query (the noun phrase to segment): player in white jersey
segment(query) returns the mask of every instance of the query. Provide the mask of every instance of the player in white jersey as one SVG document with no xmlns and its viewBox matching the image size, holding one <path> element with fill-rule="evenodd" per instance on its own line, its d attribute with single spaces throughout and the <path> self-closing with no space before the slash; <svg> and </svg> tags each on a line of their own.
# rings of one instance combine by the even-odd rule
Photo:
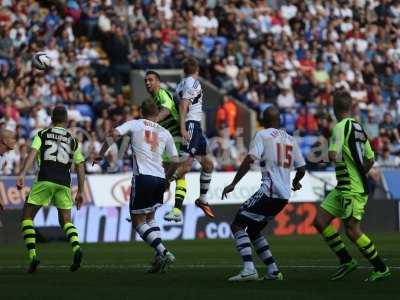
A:
<svg viewBox="0 0 400 300">
<path fill-rule="evenodd" d="M 222 195 L 222 199 L 234 190 L 235 186 L 248 171 L 252 163 L 259 161 L 262 174 L 262 180 L 260 189 L 245 202 L 241 206 L 231 226 L 236 243 L 236 247 L 242 258 L 244 267 L 239 274 L 228 279 L 230 281 L 245 281 L 258 280 L 258 273 L 253 264 L 251 243 L 258 254 L 267 267 L 267 272 L 263 279 L 272 280 L 282 280 L 283 276 L 274 260 L 267 241 L 261 232 L 268 222 L 276 216 L 287 204 L 290 196 L 290 171 L 296 169 L 297 171 L 292 183 L 292 190 L 296 191 L 301 188 L 300 180 L 305 176 L 305 163 L 295 139 L 280 128 L 280 115 L 278 109 L 272 106 L 264 111 L 263 115 L 264 129 L 256 134 L 251 144 L 249 152 L 244 160 L 231 184 L 225 187 Z"/>
<path fill-rule="evenodd" d="M 185 173 L 191 170 L 194 157 L 198 160 L 202 166 L 200 177 L 200 196 L 194 203 L 201 208 L 208 217 L 214 218 L 214 214 L 206 199 L 206 196 L 210 185 L 213 168 L 213 163 L 210 157 L 207 156 L 207 142 L 202 130 L 200 122 L 203 114 L 202 110 L 203 94 L 200 82 L 197 78 L 199 69 L 197 61 L 192 58 L 187 58 L 183 63 L 183 68 L 185 76 L 178 85 L 176 90 L 177 98 L 179 102 L 180 124 L 181 135 L 183 139 L 180 151 L 180 155 L 187 158 Z"/>
<path fill-rule="evenodd" d="M 4 159 L 2 156 L 9 151 L 13 150 L 15 148 L 16 142 L 16 138 L 14 132 L 11 131 L 7 129 L 0 129 L 0 169 L 3 167 Z M 0 210 L 4 209 L 3 208 L 1 200 L 0 203 Z"/>
<path fill-rule="evenodd" d="M 156 255 L 152 267 L 149 272 L 153 273 L 166 270 L 166 267 L 174 262 L 175 258 L 171 252 L 169 252 L 161 241 L 160 230 L 154 218 L 155 212 L 158 207 L 162 205 L 164 193 L 168 185 L 166 180 L 173 174 L 177 167 L 178 155 L 172 135 L 164 128 L 155 122 L 157 118 L 159 111 L 156 105 L 152 100 L 147 100 L 141 106 L 142 119 L 129 121 L 115 128 L 107 138 L 107 142 L 103 146 L 96 160 L 101 160 L 108 149 L 114 142 L 122 136 L 129 134 L 131 137 L 131 143 L 133 155 L 133 172 L 132 185 L 130 199 L 130 210 L 131 218 L 134 228 L 145 242 L 155 249 Z M 167 178 L 162 164 L 162 154 L 166 153 L 173 163 L 168 171 Z"/>
</svg>

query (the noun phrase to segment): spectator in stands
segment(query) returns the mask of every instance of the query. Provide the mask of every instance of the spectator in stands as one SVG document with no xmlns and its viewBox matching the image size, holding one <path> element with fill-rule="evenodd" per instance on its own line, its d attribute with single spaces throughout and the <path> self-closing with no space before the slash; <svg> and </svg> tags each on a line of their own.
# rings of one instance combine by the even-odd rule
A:
<svg viewBox="0 0 400 300">
<path fill-rule="evenodd" d="M 367 134 L 368 138 L 372 140 L 378 137 L 379 135 L 379 125 L 375 117 L 375 114 L 373 110 L 369 110 L 368 112 L 367 119 L 364 125 L 364 128 Z"/>
<path fill-rule="evenodd" d="M 301 136 L 308 134 L 309 135 L 314 135 L 317 133 L 318 129 L 318 124 L 316 119 L 314 115 L 305 107 L 301 107 L 299 111 L 299 113 L 298 117 L 296 121 L 296 128 Z"/>
<path fill-rule="evenodd" d="M 387 112 L 384 115 L 383 121 L 379 124 L 380 134 L 382 136 L 386 137 L 392 142 L 396 143 L 396 144 L 400 143 L 400 138 L 398 130 L 396 125 L 393 121 L 393 117 L 392 117 L 391 113 Z"/>
<path fill-rule="evenodd" d="M 130 41 L 128 37 L 121 26 L 113 26 L 109 32 L 105 32 L 103 40 L 103 46 L 107 54 L 110 61 L 111 70 L 110 70 L 113 77 L 114 83 L 114 88 L 117 93 L 120 93 L 122 90 L 122 86 L 127 84 L 129 80 L 130 64 L 129 56 L 130 56 L 132 51 L 132 47 Z"/>
<path fill-rule="evenodd" d="M 284 112 L 284 124 L 290 132 L 304 105 L 323 114 L 323 119 L 318 112 L 319 131 L 326 132 L 331 126 L 331 92 L 338 87 L 349 91 L 358 104 L 355 110 L 365 115 L 366 128 L 373 137 L 377 149 L 381 149 L 389 138 L 389 147 L 395 151 L 399 144 L 400 88 L 400 38 L 396 33 L 400 4 L 396 1 L 356 1 L 349 4 L 339 0 L 325 1 L 173 1 L 169 0 L 145 1 L 58 1 L 56 6 L 50 1 L 22 1 L 8 0 L 0 8 L 0 121 L 4 126 L 17 130 L 25 139 L 30 139 L 36 131 L 49 125 L 48 111 L 55 102 L 67 105 L 75 122 L 74 126 L 88 128 L 88 121 L 102 143 L 106 129 L 126 119 L 137 117 L 137 109 L 128 107 L 119 94 L 125 94 L 123 87 L 129 83 L 130 68 L 178 68 L 185 55 L 194 55 L 200 59 L 200 75 L 228 91 L 229 97 L 235 97 L 242 103 L 259 112 L 272 103 L 277 103 Z M 47 49 L 52 61 L 53 70 L 45 74 L 32 68 L 30 60 L 32 53 Z M 377 123 L 383 136 L 376 136 Z M 383 115 L 390 111 L 391 121 Z"/>
<path fill-rule="evenodd" d="M 283 88 L 277 98 L 277 103 L 279 108 L 284 109 L 292 109 L 295 105 L 295 99 L 293 93 L 293 92 L 286 88 Z"/>
<path fill-rule="evenodd" d="M 229 138 L 232 139 L 236 136 L 237 126 L 237 106 L 234 100 L 229 97 L 228 95 L 224 95 L 221 106 L 217 109 L 216 116 L 216 126 L 217 130 L 222 130 L 227 129 Z"/>
<path fill-rule="evenodd" d="M 102 173 L 102 169 L 100 165 L 98 164 L 93 164 L 92 162 L 95 157 L 96 154 L 94 152 L 90 152 L 88 156 L 87 156 L 88 158 L 85 163 L 85 169 L 87 174 L 97 174 Z"/>
<path fill-rule="evenodd" d="M 378 156 L 377 162 L 379 166 L 380 167 L 399 167 L 400 165 L 400 158 L 399 156 L 391 155 L 389 147 L 385 146 L 382 150 L 382 154 Z"/>
</svg>

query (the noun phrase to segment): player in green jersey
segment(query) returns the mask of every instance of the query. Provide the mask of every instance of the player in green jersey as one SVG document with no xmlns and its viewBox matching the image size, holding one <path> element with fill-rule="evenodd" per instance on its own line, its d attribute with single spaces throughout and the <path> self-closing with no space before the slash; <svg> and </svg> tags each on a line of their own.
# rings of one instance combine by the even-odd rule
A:
<svg viewBox="0 0 400 300">
<path fill-rule="evenodd" d="M 352 99 L 348 92 L 342 91 L 336 91 L 333 97 L 333 109 L 338 123 L 333 129 L 329 144 L 329 160 L 335 163 L 337 186 L 328 195 L 322 203 L 314 225 L 323 237 L 328 245 L 339 258 L 340 266 L 330 280 L 338 280 L 357 268 L 357 261 L 351 257 L 344 244 L 339 233 L 329 224 L 337 217 L 343 220 L 347 236 L 359 249 L 364 256 L 373 265 L 374 270 L 365 281 L 375 281 L 391 276 L 390 270 L 381 259 L 373 242 L 362 232 L 360 225 L 364 212 L 368 197 L 367 174 L 374 164 L 374 155 L 363 127 L 351 117 Z"/>
<path fill-rule="evenodd" d="M 145 77 L 145 85 L 147 90 L 157 105 L 160 110 L 157 121 L 160 125 L 168 130 L 174 138 L 175 144 L 177 149 L 180 149 L 180 145 L 182 138 L 180 134 L 179 115 L 179 111 L 173 99 L 172 95 L 168 90 L 161 87 L 160 75 L 154 71 L 147 71 Z M 174 221 L 178 222 L 182 220 L 182 207 L 186 194 L 186 183 L 185 176 L 181 175 L 180 178 L 173 178 L 176 179 L 175 199 L 175 206 L 169 213 L 165 215 L 164 219 L 168 221 Z M 168 164 L 167 159 L 164 159 L 165 164 Z M 178 170 L 177 174 L 182 174 L 183 173 Z"/>
<path fill-rule="evenodd" d="M 25 203 L 23 210 L 22 222 L 21 226 L 30 261 L 28 273 L 32 273 L 36 271 L 39 262 L 36 251 L 36 234 L 33 221 L 37 213 L 42 206 L 48 206 L 51 202 L 58 210 L 60 226 L 64 231 L 72 247 L 73 253 L 73 262 L 70 268 L 71 271 L 76 271 L 80 266 L 82 259 L 82 253 L 78 237 L 78 232 L 71 219 L 71 210 L 73 203 L 71 192 L 71 181 L 70 170 L 73 162 L 76 166 L 78 177 L 78 191 L 76 195 L 75 202 L 78 210 L 83 202 L 83 193 L 85 176 L 84 165 L 84 159 L 79 146 L 78 141 L 66 128 L 68 120 L 67 111 L 63 106 L 56 106 L 52 113 L 52 127 L 39 131 L 34 138 L 31 147 L 32 148 L 24 163 L 23 167 L 17 181 L 17 188 L 21 190 L 24 186 L 24 179 L 27 172 L 32 166 L 36 157 L 38 159 L 40 167 L 36 182 L 34 183 Z"/>
</svg>

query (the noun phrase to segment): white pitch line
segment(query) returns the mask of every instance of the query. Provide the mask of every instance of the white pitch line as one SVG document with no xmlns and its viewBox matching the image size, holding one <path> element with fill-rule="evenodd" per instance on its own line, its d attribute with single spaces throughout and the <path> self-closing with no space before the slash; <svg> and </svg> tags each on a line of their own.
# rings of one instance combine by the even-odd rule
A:
<svg viewBox="0 0 400 300">
<path fill-rule="evenodd" d="M 144 269 L 149 267 L 149 265 L 138 264 L 128 265 L 93 265 L 91 264 L 87 265 L 83 264 L 82 267 L 84 269 L 92 269 L 96 270 L 103 269 L 120 269 L 124 270 L 135 269 Z M 235 268 L 239 268 L 243 266 L 238 264 L 222 265 L 206 265 L 202 264 L 184 265 L 179 265 L 179 264 L 172 267 L 174 269 L 216 269 Z M 280 268 L 287 269 L 322 269 L 320 270 L 329 269 L 334 269 L 338 268 L 338 265 L 334 266 L 307 265 L 306 265 L 281 265 Z M 60 269 L 69 268 L 69 265 L 39 265 L 39 268 L 46 269 Z M 10 270 L 23 269 L 27 267 L 26 265 L 16 265 L 14 266 L 0 266 L 0 270 Z M 364 269 L 370 269 L 373 267 L 364 266 L 360 266 L 357 268 Z M 400 266 L 390 266 L 391 269 L 400 269 Z M 264 267 L 264 265 L 255 265 L 258 267 Z"/>
</svg>

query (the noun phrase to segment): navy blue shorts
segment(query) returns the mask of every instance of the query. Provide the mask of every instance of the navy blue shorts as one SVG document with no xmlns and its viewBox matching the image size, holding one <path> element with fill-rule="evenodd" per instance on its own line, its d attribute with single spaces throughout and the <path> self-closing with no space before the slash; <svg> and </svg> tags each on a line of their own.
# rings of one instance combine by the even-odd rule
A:
<svg viewBox="0 0 400 300">
<path fill-rule="evenodd" d="M 181 155 L 199 156 L 203 156 L 207 154 L 207 142 L 205 137 L 201 128 L 200 122 L 196 121 L 186 121 L 186 129 L 189 133 L 190 139 L 189 143 L 183 142 L 180 148 Z"/>
<path fill-rule="evenodd" d="M 269 197 L 259 190 L 254 194 L 245 202 L 240 206 L 239 210 L 236 215 L 233 223 L 240 226 L 244 228 L 246 227 L 250 228 L 251 227 L 257 228 L 259 231 L 263 229 L 268 222 L 272 219 L 285 207 L 288 202 L 288 200 Z"/>
<path fill-rule="evenodd" d="M 167 182 L 165 179 L 158 177 L 147 175 L 141 175 L 134 175 L 132 179 L 132 185 L 130 197 L 130 212 L 133 214 L 144 214 L 154 212 L 157 208 L 163 204 L 163 198 Z"/>
</svg>

